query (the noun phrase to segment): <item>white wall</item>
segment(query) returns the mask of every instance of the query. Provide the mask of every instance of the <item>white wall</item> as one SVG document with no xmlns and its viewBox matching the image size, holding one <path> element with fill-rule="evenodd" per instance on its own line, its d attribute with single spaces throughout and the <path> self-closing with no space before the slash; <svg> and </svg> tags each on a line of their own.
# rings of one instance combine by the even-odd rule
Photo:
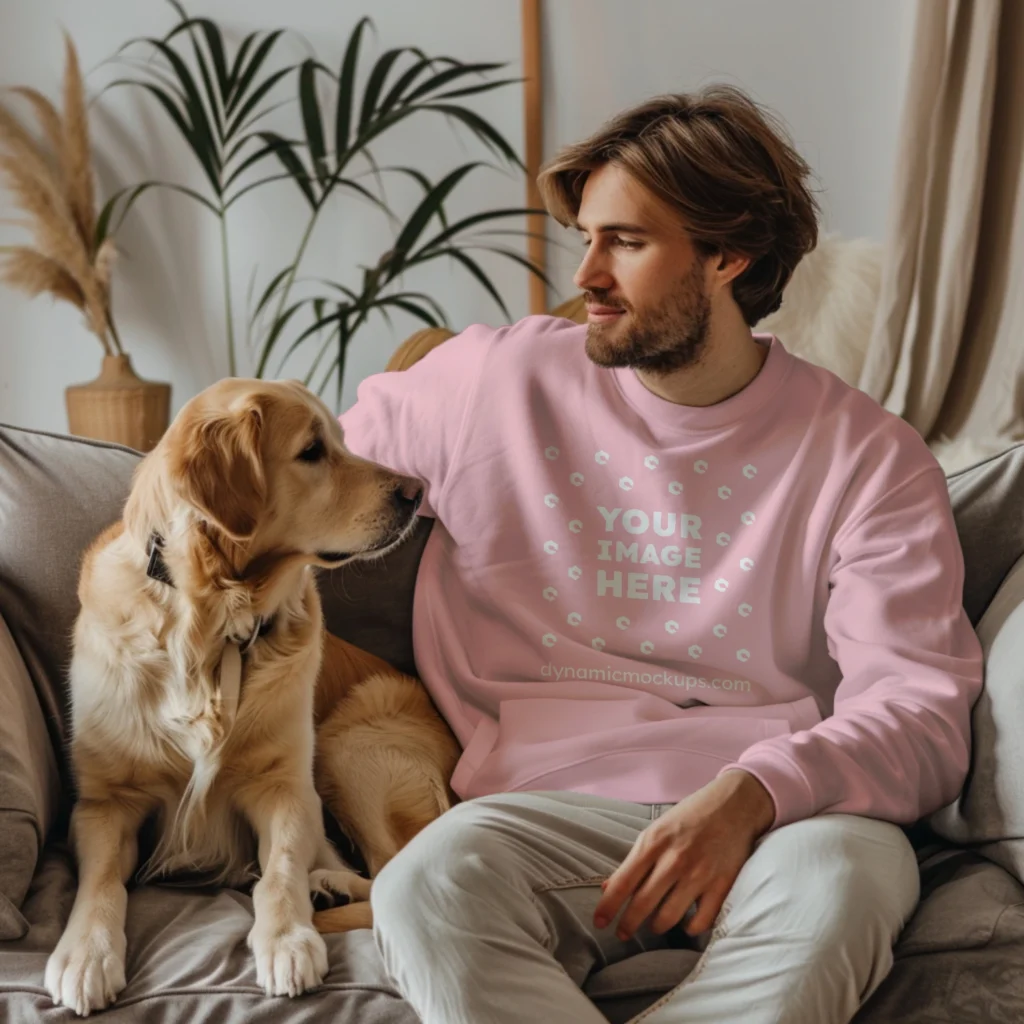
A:
<svg viewBox="0 0 1024 1024">
<path fill-rule="evenodd" d="M 787 125 L 798 149 L 816 173 L 825 230 L 883 240 L 890 186 L 913 24 L 914 0 L 552 0 L 548 0 L 546 33 L 554 42 L 547 64 L 546 151 L 595 131 L 608 114 L 663 92 L 686 91 L 717 80 L 737 85 L 774 110 Z M 581 246 L 555 224 L 552 234 L 569 248 L 550 247 L 558 284 L 568 289 Z"/>
<path fill-rule="evenodd" d="M 912 0 L 716 0 L 548 0 L 545 5 L 546 153 L 597 128 L 605 116 L 660 91 L 689 89 L 711 80 L 732 80 L 781 113 L 824 189 L 825 227 L 846 234 L 882 238 L 912 19 Z M 202 208 L 170 193 L 150 192 L 136 207 L 119 239 L 123 252 L 116 276 L 115 311 L 121 334 L 141 376 L 172 381 L 172 410 L 227 370 L 218 225 Z M 510 74 L 520 73 L 519 0 L 377 0 L 373 5 L 340 0 L 191 0 L 190 9 L 217 19 L 233 42 L 252 29 L 286 24 L 309 40 L 319 58 L 336 67 L 349 31 L 358 18 L 371 10 L 378 31 L 367 50 L 373 58 L 391 46 L 414 45 L 469 61 L 510 61 Z M 74 36 L 93 93 L 118 74 L 101 63 L 131 36 L 161 34 L 172 21 L 169 7 L 157 0 L 0 0 L 0 85 L 29 84 L 57 98 L 62 64 L 62 26 Z M 63 388 L 96 375 L 101 351 L 71 307 L 26 299 L 3 288 L 0 292 L 0 421 L 60 431 L 66 429 Z M 122 184 L 157 177 L 202 188 L 202 177 L 161 113 L 138 93 L 115 89 L 95 103 L 92 122 L 100 185 L 105 195 Z M 263 283 L 292 257 L 307 211 L 289 184 L 271 185 L 237 206 L 230 222 L 236 330 L 243 337 L 250 273 Z M 353 200 L 343 199 L 323 217 L 313 241 L 306 273 L 357 283 L 358 265 L 376 260 L 390 237 L 381 218 Z M 443 121 L 425 119 L 393 136 L 377 154 L 380 163 L 413 164 L 436 178 L 462 161 L 490 157 L 483 148 L 459 138 Z M 439 265 L 407 281 L 439 299 L 456 327 L 475 321 L 499 324 L 504 318 L 491 299 L 461 270 Z M 393 329 L 374 321 L 352 345 L 342 407 L 352 403 L 358 379 L 381 369 L 395 346 L 417 323 L 398 316 Z M 476 171 L 452 206 L 454 216 L 523 202 L 523 182 L 508 171 Z M 471 101 L 521 151 L 521 93 L 511 86 Z M 525 271 L 496 259 L 485 260 L 514 317 L 528 312 Z M 578 243 L 555 226 L 549 258 L 562 298 L 571 294 Z M 286 131 L 298 121 L 294 107 L 273 114 L 271 126 Z M 404 214 L 416 194 L 398 185 L 389 195 Z M 281 49 L 293 61 L 307 54 L 295 38 Z M 284 376 L 300 375 L 307 366 L 301 359 L 286 366 Z M 16 241 L 17 232 L 2 225 L 0 243 Z M 240 373 L 251 372 L 253 363 L 243 352 Z M 0 221 L 13 215 L 0 196 Z"/>
</svg>

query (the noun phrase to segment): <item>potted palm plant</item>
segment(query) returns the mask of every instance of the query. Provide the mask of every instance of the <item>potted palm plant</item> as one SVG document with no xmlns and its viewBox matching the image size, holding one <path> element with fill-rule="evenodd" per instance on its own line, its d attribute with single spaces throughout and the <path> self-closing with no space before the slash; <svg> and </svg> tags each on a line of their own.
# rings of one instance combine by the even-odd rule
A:
<svg viewBox="0 0 1024 1024">
<path fill-rule="evenodd" d="M 75 46 L 67 38 L 62 111 L 38 91 L 26 87 L 13 90 L 33 108 L 45 142 L 38 141 L 8 107 L 0 104 L 0 180 L 23 215 L 32 237 L 30 243 L 1 248 L 0 280 L 32 297 L 44 294 L 72 304 L 82 312 L 86 326 L 102 346 L 103 360 L 99 377 L 88 383 L 65 388 L 70 432 L 120 443 L 144 451 L 154 447 L 169 423 L 170 385 L 142 380 L 134 372 L 115 325 L 111 302 L 112 275 L 116 250 L 106 211 L 97 216 L 90 144 L 83 83 Z"/>
<path fill-rule="evenodd" d="M 133 76 L 118 81 L 144 90 L 173 125 L 202 169 L 207 188 L 202 194 L 168 182 L 210 210 L 219 219 L 223 254 L 224 306 L 229 372 L 235 374 L 238 357 L 227 240 L 228 214 L 238 200 L 267 183 L 286 179 L 296 186 L 308 207 L 293 256 L 268 279 L 248 318 L 257 376 L 280 373 L 291 354 L 306 343 L 319 346 L 305 382 L 321 393 L 334 381 L 339 404 L 350 341 L 372 315 L 401 311 L 431 327 L 448 326 L 444 310 L 435 298 L 403 287 L 406 272 L 440 258 L 460 265 L 509 317 L 503 298 L 471 250 L 483 249 L 515 261 L 547 280 L 523 255 L 491 238 L 467 233 L 536 211 L 519 208 L 484 210 L 451 224 L 444 205 L 467 176 L 486 167 L 482 160 L 461 165 L 435 183 L 413 166 L 381 167 L 374 157 L 373 143 L 414 117 L 443 118 L 482 142 L 506 166 L 526 171 L 514 149 L 494 126 L 462 101 L 519 80 L 489 78 L 502 64 L 468 63 L 449 57 L 429 57 L 416 47 L 391 48 L 377 59 L 359 86 L 360 54 L 369 19 L 363 17 L 352 30 L 339 67 L 333 70 L 311 56 L 297 65 L 274 64 L 272 52 L 283 30 L 247 35 L 232 52 L 219 27 L 208 18 L 190 15 L 179 0 L 169 0 L 179 19 L 164 37 L 133 40 L 129 46 L 146 49 L 146 61 L 133 63 Z M 334 201 L 344 195 L 368 201 L 384 212 L 393 227 L 394 242 L 361 266 L 361 280 L 353 286 L 340 281 L 310 282 L 302 274 L 308 243 Z M 423 197 L 403 222 L 386 203 L 381 182 L 388 173 L 414 179 Z M 262 117 L 283 104 L 276 100 L 288 79 L 294 81 L 299 123 L 288 136 L 260 128 Z M 153 181 L 126 191 L 125 210 Z M 274 172 L 262 170 L 267 159 L 277 164 Z"/>
</svg>

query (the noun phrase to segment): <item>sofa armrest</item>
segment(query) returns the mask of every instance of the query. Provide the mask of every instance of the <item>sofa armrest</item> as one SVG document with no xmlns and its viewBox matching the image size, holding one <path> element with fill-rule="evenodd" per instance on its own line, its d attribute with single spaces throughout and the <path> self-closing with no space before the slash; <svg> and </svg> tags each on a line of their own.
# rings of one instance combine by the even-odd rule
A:
<svg viewBox="0 0 1024 1024">
<path fill-rule="evenodd" d="M 57 761 L 43 713 L 24 662 L 4 620 L 0 616 L 0 940 L 18 939 L 24 935 L 28 927 L 20 911 L 48 832 L 59 807 L 60 787 Z"/>
<path fill-rule="evenodd" d="M 415 332 L 406 339 L 395 351 L 384 369 L 389 372 L 405 370 L 425 356 L 428 352 L 453 336 L 455 333 L 445 328 L 425 328 Z"/>
</svg>

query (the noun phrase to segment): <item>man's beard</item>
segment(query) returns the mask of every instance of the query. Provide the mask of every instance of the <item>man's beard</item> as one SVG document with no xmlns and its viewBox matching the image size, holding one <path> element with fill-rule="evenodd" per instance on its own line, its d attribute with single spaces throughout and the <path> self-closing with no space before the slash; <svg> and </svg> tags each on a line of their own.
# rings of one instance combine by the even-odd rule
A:
<svg viewBox="0 0 1024 1024">
<path fill-rule="evenodd" d="M 700 359 L 707 342 L 711 313 L 710 301 L 704 289 L 703 261 L 697 260 L 670 298 L 660 307 L 638 315 L 621 302 L 609 304 L 624 309 L 630 320 L 624 329 L 618 324 L 588 324 L 586 354 L 595 364 L 605 367 L 626 367 L 643 370 L 660 376 L 694 364 Z M 601 293 L 590 290 L 587 297 L 600 306 L 606 302 Z"/>
</svg>

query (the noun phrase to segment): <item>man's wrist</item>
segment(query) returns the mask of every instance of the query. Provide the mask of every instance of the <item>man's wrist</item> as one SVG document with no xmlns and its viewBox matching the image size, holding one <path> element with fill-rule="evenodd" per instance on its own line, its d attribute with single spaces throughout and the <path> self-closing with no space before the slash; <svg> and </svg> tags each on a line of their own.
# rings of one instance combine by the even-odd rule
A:
<svg viewBox="0 0 1024 1024">
<path fill-rule="evenodd" d="M 755 775 L 740 767 L 734 767 L 723 773 L 723 777 L 733 776 L 735 791 L 749 810 L 751 827 L 755 838 L 759 838 L 771 828 L 775 820 L 776 810 L 773 798 L 767 789 Z"/>
</svg>

